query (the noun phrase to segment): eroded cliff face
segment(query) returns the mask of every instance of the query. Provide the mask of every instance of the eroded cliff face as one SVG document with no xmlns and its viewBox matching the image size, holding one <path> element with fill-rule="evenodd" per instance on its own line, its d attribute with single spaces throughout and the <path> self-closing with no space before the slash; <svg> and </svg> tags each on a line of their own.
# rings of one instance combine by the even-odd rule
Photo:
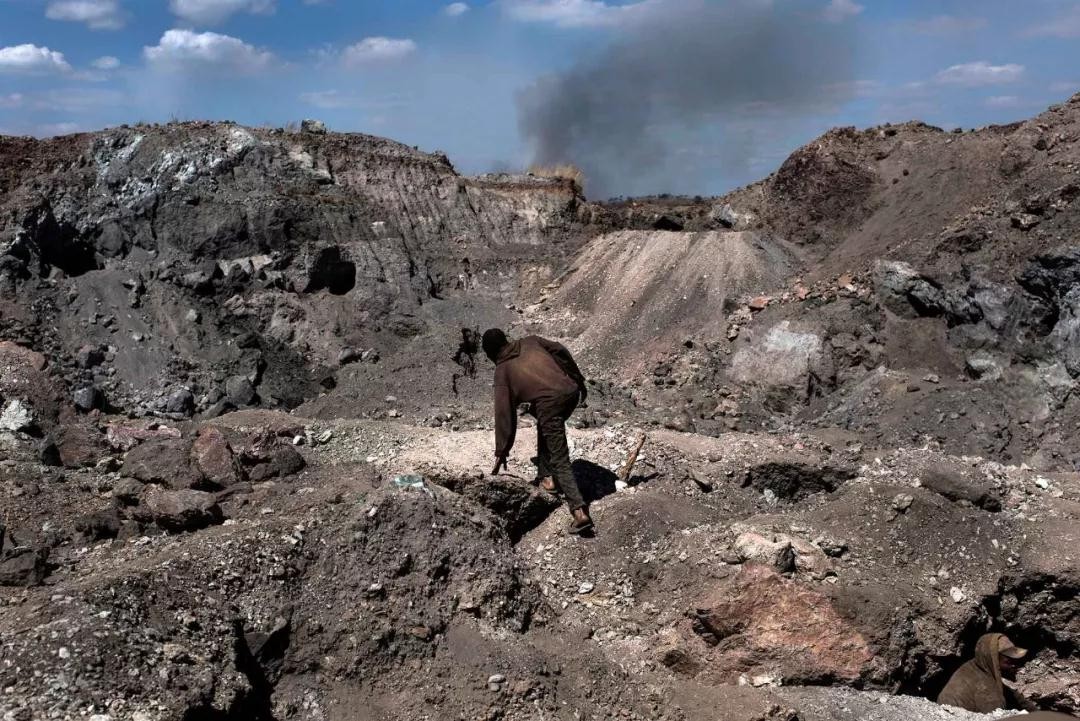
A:
<svg viewBox="0 0 1080 721">
<path fill-rule="evenodd" d="M 7 300 L 2 317 L 10 334 L 30 334 L 70 360 L 85 343 L 114 348 L 116 374 L 104 383 L 114 405 L 159 406 L 183 385 L 196 394 L 198 411 L 212 406 L 227 376 L 246 375 L 270 404 L 293 405 L 316 394 L 321 371 L 337 365 L 343 354 L 393 355 L 405 340 L 443 322 L 424 309 L 450 295 L 467 295 L 497 309 L 525 262 L 558 263 L 569 244 L 584 202 L 571 182 L 520 176 L 459 177 L 445 157 L 426 154 L 391 141 L 367 136 L 256 130 L 229 124 L 187 124 L 125 128 L 46 141 L 3 139 L 0 149 L 7 165 L 0 204 L 0 284 Z"/>
</svg>

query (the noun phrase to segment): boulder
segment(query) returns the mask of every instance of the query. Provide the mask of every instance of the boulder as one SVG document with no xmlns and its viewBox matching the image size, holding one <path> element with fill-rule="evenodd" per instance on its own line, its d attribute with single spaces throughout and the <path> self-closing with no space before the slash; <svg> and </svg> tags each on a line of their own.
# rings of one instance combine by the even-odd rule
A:
<svg viewBox="0 0 1080 721">
<path fill-rule="evenodd" d="M 194 464 L 210 483 L 223 488 L 228 487 L 242 480 L 242 471 L 233 450 L 222 432 L 218 428 L 208 427 L 200 431 L 192 446 L 191 455 Z"/>
<path fill-rule="evenodd" d="M 214 495 L 207 492 L 195 490 L 167 490 L 154 486 L 148 486 L 141 497 L 140 504 L 153 522 L 163 529 L 170 532 L 181 532 L 197 530 L 221 523 L 225 519 Z"/>
<path fill-rule="evenodd" d="M 179 389 L 170 394 L 166 403 L 166 412 L 186 416 L 193 415 L 195 408 L 195 400 L 194 396 L 190 390 L 185 389 Z"/>
<path fill-rule="evenodd" d="M 744 532 L 736 540 L 733 547 L 739 559 L 744 563 L 755 563 L 769 567 L 781 573 L 788 573 L 795 570 L 795 555 L 790 541 L 783 539 L 768 538 L 755 532 Z"/>
<path fill-rule="evenodd" d="M 783 678 L 785 685 L 855 681 L 872 670 L 875 654 L 868 640 L 833 605 L 827 596 L 798 582 L 785 579 L 774 570 L 762 565 L 744 566 L 737 576 L 721 584 L 699 603 L 693 613 L 692 629 L 714 648 L 709 665 L 721 680 L 736 681 L 742 672 L 747 676 L 766 674 Z"/>
<path fill-rule="evenodd" d="M 35 586 L 40 584 L 49 572 L 47 563 L 49 554 L 47 549 L 28 549 L 18 553 L 13 553 L 0 560 L 0 586 Z"/>
<path fill-rule="evenodd" d="M 12 399 L 5 404 L 0 414 L 0 431 L 17 432 L 25 432 L 33 429 L 35 425 L 33 414 L 29 406 L 17 399 Z"/>
<path fill-rule="evenodd" d="M 84 413 L 87 413 L 101 407 L 103 398 L 100 390 L 92 386 L 86 386 L 77 390 L 73 395 L 73 403 L 76 409 Z"/>
<path fill-rule="evenodd" d="M 978 351 L 970 355 L 966 360 L 966 370 L 971 377 L 979 380 L 988 381 L 995 381 L 1000 379 L 1003 374 L 1002 360 L 990 353 L 983 351 Z"/>
<path fill-rule="evenodd" d="M 192 462 L 192 442 L 182 439 L 160 439 L 146 442 L 127 453 L 124 460 L 122 473 L 145 483 L 159 484 L 171 489 L 180 490 L 199 488 L 205 484 L 206 480 L 203 474 Z"/>
<path fill-rule="evenodd" d="M 302 455 L 290 445 L 281 445 L 272 449 L 249 469 L 248 476 L 252 481 L 261 481 L 276 477 L 284 477 L 292 475 L 303 469 L 306 463 Z"/>
<path fill-rule="evenodd" d="M 814 384 L 831 384 L 835 374 L 830 353 L 825 352 L 824 342 L 817 329 L 782 321 L 752 343 L 740 348 L 733 357 L 730 372 L 733 379 L 740 382 L 770 389 L 783 389 L 796 400 L 804 401 Z"/>
<path fill-rule="evenodd" d="M 327 134 L 328 130 L 327 126 L 323 121 L 316 119 L 304 119 L 301 123 L 301 132 L 313 134 Z"/>
<path fill-rule="evenodd" d="M 1002 498 L 1000 493 L 990 482 L 983 478 L 976 478 L 972 474 L 946 463 L 935 463 L 923 469 L 919 475 L 920 480 L 923 487 L 951 501 L 966 501 L 977 507 L 992 511 L 999 511 L 1002 507 Z"/>
<path fill-rule="evenodd" d="M 95 465 L 108 451 L 104 435 L 85 420 L 63 423 L 54 437 L 59 463 L 68 468 L 81 468 Z M 47 445 L 41 448 L 42 458 L 52 458 L 52 451 Z"/>
<path fill-rule="evenodd" d="M 116 508 L 112 508 L 84 515 L 75 521 L 75 531 L 87 542 L 92 542 L 109 539 L 116 538 L 120 531 L 121 521 L 120 515 Z"/>
<path fill-rule="evenodd" d="M 227 399 L 233 404 L 238 407 L 242 407 L 250 405 L 256 400 L 256 393 L 254 387 L 249 379 L 245 376 L 238 375 L 227 378 L 225 390 Z"/>
</svg>

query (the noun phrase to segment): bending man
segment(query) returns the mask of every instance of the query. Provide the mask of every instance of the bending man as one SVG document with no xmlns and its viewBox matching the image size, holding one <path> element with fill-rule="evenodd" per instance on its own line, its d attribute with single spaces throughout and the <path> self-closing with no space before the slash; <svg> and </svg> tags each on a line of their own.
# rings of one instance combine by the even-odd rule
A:
<svg viewBox="0 0 1080 721">
<path fill-rule="evenodd" d="M 489 329 L 483 335 L 482 346 L 486 355 L 495 363 L 494 404 L 496 435 L 496 463 L 493 473 L 505 466 L 516 436 L 518 404 L 529 403 L 537 422 L 539 466 L 550 474 L 566 499 L 573 517 L 570 532 L 577 534 L 593 527 L 586 504 L 573 474 L 565 431 L 565 423 L 580 402 L 584 403 L 587 396 L 585 380 L 569 351 L 561 344 L 532 335 L 511 343 L 500 329 Z"/>
</svg>

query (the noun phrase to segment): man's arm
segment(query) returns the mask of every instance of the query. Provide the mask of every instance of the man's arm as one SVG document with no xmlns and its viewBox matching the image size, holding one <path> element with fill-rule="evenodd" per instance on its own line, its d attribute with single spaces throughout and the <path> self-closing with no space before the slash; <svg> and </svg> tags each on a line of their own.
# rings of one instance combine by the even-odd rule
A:
<svg viewBox="0 0 1080 721">
<path fill-rule="evenodd" d="M 568 349 L 560 343 L 541 338 L 538 338 L 539 343 L 552 356 L 567 375 L 575 381 L 579 388 L 583 402 L 587 396 L 587 392 L 586 380 Z"/>
<path fill-rule="evenodd" d="M 494 405 L 496 444 L 496 456 L 503 459 L 507 458 L 515 442 L 517 418 L 516 410 L 512 402 L 509 386 L 497 372 L 494 391 Z"/>
<path fill-rule="evenodd" d="M 1003 688 L 1006 701 L 1006 708 L 1016 710 L 1036 711 L 1040 710 L 1038 706 L 1029 700 L 1018 691 L 1007 684 L 1003 684 Z"/>
</svg>

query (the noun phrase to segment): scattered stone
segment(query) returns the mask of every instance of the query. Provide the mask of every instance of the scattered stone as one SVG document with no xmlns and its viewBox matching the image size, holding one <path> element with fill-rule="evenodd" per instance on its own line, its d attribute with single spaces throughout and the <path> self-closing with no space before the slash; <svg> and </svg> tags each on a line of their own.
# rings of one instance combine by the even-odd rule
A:
<svg viewBox="0 0 1080 721">
<path fill-rule="evenodd" d="M 338 355 L 338 364 L 342 366 L 362 360 L 362 353 L 352 348 L 343 348 Z"/>
<path fill-rule="evenodd" d="M 166 403 L 166 412 L 184 416 L 190 416 L 194 413 L 195 407 L 195 397 L 189 389 L 184 388 L 177 390 L 170 394 Z"/>
<path fill-rule="evenodd" d="M 99 408 L 102 403 L 102 394 L 98 388 L 91 386 L 86 386 L 75 391 L 73 398 L 73 402 L 76 408 L 80 411 L 86 413 Z"/>
<path fill-rule="evenodd" d="M 962 590 L 955 586 L 950 589 L 950 596 L 954 602 L 958 604 L 963 602 L 966 597 Z"/>
<path fill-rule="evenodd" d="M 733 549 L 742 563 L 755 563 L 767 566 L 783 573 L 789 573 L 795 571 L 795 553 L 789 540 L 785 539 L 774 540 L 753 532 L 746 532 L 737 537 Z"/>
<path fill-rule="evenodd" d="M 195 324 L 201 322 L 201 315 L 199 311 L 195 309 L 189 309 L 185 316 L 185 320 L 189 323 Z"/>
<path fill-rule="evenodd" d="M 595 586 L 592 582 L 582 582 L 579 586 L 577 592 L 581 595 L 585 595 L 590 593 L 594 590 Z"/>
<path fill-rule="evenodd" d="M 1012 216 L 1011 221 L 1013 227 L 1025 231 L 1031 230 L 1039 224 L 1041 220 L 1038 216 L 1026 213 L 1023 213 Z"/>
<path fill-rule="evenodd" d="M 82 369 L 91 369 L 104 363 L 106 355 L 105 350 L 98 346 L 84 345 L 79 350 L 76 355 L 76 365 Z"/>
<path fill-rule="evenodd" d="M 769 296 L 758 296 L 748 300 L 747 306 L 753 311 L 761 311 L 768 307 L 772 300 Z"/>
<path fill-rule="evenodd" d="M 904 513 L 911 507 L 914 501 L 914 497 L 909 494 L 897 494 L 892 501 L 892 508 L 899 513 Z"/>
<path fill-rule="evenodd" d="M 316 119 L 304 119 L 301 123 L 301 132 L 320 135 L 327 134 L 328 130 L 327 126 L 323 121 Z"/>
</svg>

